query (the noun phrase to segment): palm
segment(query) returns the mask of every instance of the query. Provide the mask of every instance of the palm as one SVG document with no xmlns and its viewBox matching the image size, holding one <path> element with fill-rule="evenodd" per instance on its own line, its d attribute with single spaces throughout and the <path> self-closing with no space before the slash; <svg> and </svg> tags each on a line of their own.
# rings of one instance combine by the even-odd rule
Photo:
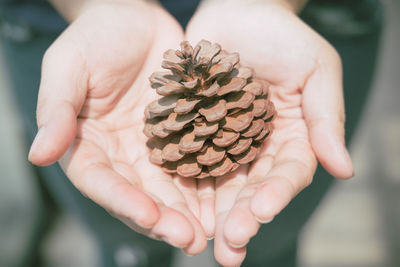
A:
<svg viewBox="0 0 400 267">
<path fill-rule="evenodd" d="M 164 11 L 156 5 L 135 1 L 131 4 L 101 4 L 84 12 L 51 47 L 44 61 L 44 73 L 42 79 L 41 94 L 46 94 L 46 85 L 53 77 L 47 75 L 54 61 L 66 54 L 62 75 L 74 80 L 72 87 L 74 100 L 73 105 L 79 115 L 76 125 L 76 137 L 72 144 L 60 161 L 62 167 L 75 186 L 85 194 L 135 230 L 157 239 L 162 239 L 176 246 L 184 248 L 187 254 L 198 253 L 206 247 L 204 232 L 190 208 L 196 210 L 196 183 L 192 180 L 182 181 L 178 178 L 164 174 L 160 168 L 149 163 L 145 137 L 142 132 L 144 125 L 143 119 L 145 105 L 154 98 L 155 94 L 149 85 L 148 76 L 159 67 L 163 53 L 167 48 L 177 46 L 183 37 L 183 32 L 174 20 Z"/>
<path fill-rule="evenodd" d="M 263 147 L 258 160 L 254 162 L 249 170 L 249 176 L 253 177 L 260 173 L 267 173 L 266 166 L 272 167 L 273 160 L 285 149 L 288 157 L 292 154 L 291 159 L 298 153 L 303 156 L 311 156 L 303 160 L 311 159 L 316 160 L 310 155 L 312 152 L 302 107 L 303 97 L 303 90 L 308 78 L 316 70 L 319 57 L 318 53 L 326 42 L 311 30 L 306 27 L 299 19 L 289 12 L 278 9 L 274 12 L 259 5 L 250 6 L 226 8 L 225 17 L 217 19 L 225 23 L 217 24 L 222 28 L 201 26 L 210 30 L 206 32 L 210 39 L 220 43 L 226 49 L 230 51 L 238 51 L 241 56 L 241 64 L 255 68 L 256 77 L 268 81 L 271 85 L 270 90 L 278 115 L 274 121 L 274 133 L 269 140 L 269 145 Z M 267 164 L 266 157 L 271 161 Z M 241 11 L 246 7 L 246 12 Z M 212 19 L 207 20 L 212 24 Z M 213 13 L 208 10 L 208 14 Z M 240 20 L 236 19 L 240 15 Z M 192 31 L 189 36 L 193 35 Z"/>
<path fill-rule="evenodd" d="M 281 6 L 265 4 L 265 1 L 238 1 L 234 4 L 216 3 L 203 4 L 188 26 L 187 37 L 193 42 L 205 38 L 218 43 L 230 52 L 238 51 L 241 56 L 241 64 L 253 67 L 257 78 L 271 82 L 270 93 L 278 114 L 273 123 L 274 131 L 268 142 L 262 149 L 256 160 L 248 167 L 242 167 L 235 173 L 216 181 L 215 188 L 216 214 L 215 256 L 222 265 L 236 265 L 243 261 L 246 251 L 245 244 L 255 235 L 261 222 L 269 221 L 284 208 L 293 197 L 311 182 L 317 161 L 314 152 L 315 147 L 318 151 L 333 148 L 321 142 L 322 135 L 315 138 L 316 131 L 310 131 L 311 124 L 322 116 L 328 115 L 323 106 L 314 105 L 320 95 L 324 97 L 331 95 L 340 110 L 341 104 L 341 91 L 316 93 L 316 85 L 324 87 L 327 79 L 331 84 L 327 89 L 340 84 L 340 77 L 329 76 L 336 68 L 340 70 L 340 62 L 330 45 L 304 24 L 291 12 Z M 317 156 L 323 160 L 327 157 L 322 152 Z M 326 67 L 324 61 L 329 61 L 333 65 Z M 335 173 L 328 163 L 326 167 Z M 313 114 L 321 110 L 321 114 Z M 325 109 L 330 109 L 328 104 Z"/>
</svg>

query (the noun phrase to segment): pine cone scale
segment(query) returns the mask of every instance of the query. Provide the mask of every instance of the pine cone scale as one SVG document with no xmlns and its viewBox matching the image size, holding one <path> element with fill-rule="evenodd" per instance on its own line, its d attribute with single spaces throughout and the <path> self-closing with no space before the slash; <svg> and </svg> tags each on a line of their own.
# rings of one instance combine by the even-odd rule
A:
<svg viewBox="0 0 400 267">
<path fill-rule="evenodd" d="M 246 80 L 250 79 L 253 75 L 253 70 L 251 68 L 243 67 L 238 67 L 240 68 L 235 68 L 232 72 L 231 77 L 237 77 L 242 78 Z"/>
<path fill-rule="evenodd" d="M 207 97 L 211 97 L 217 94 L 217 92 L 220 88 L 220 87 L 217 82 L 214 82 L 210 87 L 205 90 L 203 90 L 195 94 L 198 95 Z"/>
<path fill-rule="evenodd" d="M 263 99 L 256 99 L 253 103 L 253 113 L 255 117 L 259 117 L 265 113 L 267 109 L 267 102 Z"/>
<path fill-rule="evenodd" d="M 191 112 L 195 107 L 201 100 L 201 98 L 197 98 L 193 97 L 191 98 L 184 98 L 177 100 L 176 106 L 175 106 L 173 111 L 178 114 L 185 114 Z"/>
<path fill-rule="evenodd" d="M 167 116 L 173 111 L 177 104 L 177 102 L 181 96 L 182 95 L 170 95 L 161 98 L 152 102 L 146 107 L 145 112 L 145 116 L 147 119 L 151 119 L 155 117 L 158 117 Z"/>
<path fill-rule="evenodd" d="M 192 121 L 200 115 L 197 113 L 192 113 L 182 114 L 172 113 L 168 116 L 167 120 L 162 121 L 162 126 L 167 130 L 174 131 L 178 131 L 183 129 L 185 125 Z"/>
<path fill-rule="evenodd" d="M 240 132 L 246 129 L 251 123 L 254 117 L 253 113 L 250 111 L 242 110 L 238 112 L 229 116 L 225 117 L 225 121 L 223 123 L 222 128 L 225 129 L 232 130 L 236 132 Z"/>
<path fill-rule="evenodd" d="M 207 106 L 199 109 L 199 113 L 205 117 L 208 122 L 213 122 L 218 121 L 225 117 L 227 115 L 226 100 L 222 99 L 219 99 Z"/>
<path fill-rule="evenodd" d="M 177 168 L 178 162 L 166 161 L 168 162 L 164 162 L 161 166 L 163 171 L 167 173 L 172 174 L 177 173 Z"/>
<path fill-rule="evenodd" d="M 163 158 L 164 159 L 168 161 L 177 161 L 181 159 L 186 155 L 180 151 L 182 150 L 179 149 L 179 138 L 174 137 L 162 150 L 162 152 L 161 154 Z"/>
<path fill-rule="evenodd" d="M 260 119 L 255 119 L 257 120 L 253 120 L 251 124 L 247 129 L 242 132 L 241 131 L 241 136 L 246 137 L 253 137 L 257 135 L 263 130 L 264 126 L 264 120 Z"/>
<path fill-rule="evenodd" d="M 182 160 L 178 162 L 177 167 L 177 173 L 182 176 L 185 177 L 190 177 L 198 175 L 201 172 L 202 168 L 200 164 L 199 164 L 194 156 L 187 156 Z"/>
<path fill-rule="evenodd" d="M 232 144 L 240 137 L 240 133 L 231 131 L 219 130 L 219 135 L 216 135 L 212 140 L 212 142 L 216 145 L 220 147 L 227 147 Z"/>
<path fill-rule="evenodd" d="M 215 177 L 222 176 L 226 174 L 231 170 L 233 166 L 233 162 L 232 161 L 229 157 L 225 157 L 223 160 L 212 166 L 208 166 L 208 170 L 210 175 Z"/>
<path fill-rule="evenodd" d="M 183 135 L 184 136 L 180 139 L 179 146 L 179 150 L 184 153 L 193 153 L 201 150 L 207 138 L 207 136 L 205 136 L 199 137 L 195 135 L 193 131 L 190 131 Z"/>
<path fill-rule="evenodd" d="M 227 152 L 232 155 L 238 155 L 244 152 L 249 148 L 252 143 L 253 140 L 250 138 L 240 138 L 239 140 L 230 146 L 228 148 Z"/>
<path fill-rule="evenodd" d="M 260 142 L 266 138 L 269 134 L 271 130 L 271 126 L 269 124 L 265 124 L 263 129 L 258 135 L 254 137 L 254 141 Z"/>
<path fill-rule="evenodd" d="M 211 166 L 223 160 L 224 158 L 226 153 L 225 149 L 213 145 L 209 145 L 206 149 L 206 150 L 197 154 L 197 161 L 202 165 L 207 166 Z"/>
<path fill-rule="evenodd" d="M 227 103 L 226 107 L 229 111 L 229 109 L 234 109 L 238 108 L 243 109 L 247 109 L 253 102 L 255 98 L 255 95 L 249 92 L 244 91 L 240 91 L 238 92 L 229 94 L 227 98 Z"/>
<path fill-rule="evenodd" d="M 221 96 L 225 95 L 232 92 L 237 92 L 241 90 L 246 84 L 246 80 L 242 78 L 234 77 L 226 84 L 221 87 L 217 92 L 218 95 Z"/>
<path fill-rule="evenodd" d="M 245 164 L 250 162 L 254 160 L 258 152 L 258 148 L 254 146 L 249 146 L 251 147 L 244 152 L 238 155 L 234 155 L 233 157 L 236 162 L 240 164 Z"/>
<path fill-rule="evenodd" d="M 249 92 L 256 96 L 259 96 L 263 94 L 263 89 L 262 84 L 257 82 L 258 81 L 255 81 L 251 83 L 246 85 L 243 89 L 244 91 Z"/>
</svg>

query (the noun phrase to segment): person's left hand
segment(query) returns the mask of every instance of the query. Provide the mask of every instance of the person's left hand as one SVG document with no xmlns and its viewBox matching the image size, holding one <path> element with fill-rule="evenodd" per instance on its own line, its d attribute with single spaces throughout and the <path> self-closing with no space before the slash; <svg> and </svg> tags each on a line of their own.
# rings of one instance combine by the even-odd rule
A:
<svg viewBox="0 0 400 267">
<path fill-rule="evenodd" d="M 212 203 L 210 199 L 215 198 L 215 256 L 218 262 L 225 266 L 237 266 L 243 261 L 246 254 L 246 245 L 251 237 L 256 234 L 261 224 L 271 220 L 302 190 L 311 183 L 316 167 L 318 159 L 331 174 L 339 178 L 347 178 L 352 176 L 352 165 L 344 143 L 344 110 L 342 88 L 342 71 L 340 59 L 335 50 L 321 37 L 299 19 L 290 6 L 284 1 L 204 1 L 188 26 L 186 34 L 188 40 L 194 44 L 203 39 L 219 43 L 227 52 L 240 52 L 242 65 L 253 67 L 257 78 L 265 80 L 271 84 L 270 88 L 271 98 L 275 105 L 277 112 L 273 125 L 275 130 L 262 149 L 257 159 L 249 166 L 243 166 L 233 173 L 225 177 L 217 178 L 214 185 L 210 180 L 206 186 L 209 190 L 209 202 L 203 204 L 210 207 L 209 212 L 200 215 L 211 217 Z M 202 226 L 206 229 L 211 226 Z M 202 222 L 207 221 L 201 217 Z"/>
</svg>

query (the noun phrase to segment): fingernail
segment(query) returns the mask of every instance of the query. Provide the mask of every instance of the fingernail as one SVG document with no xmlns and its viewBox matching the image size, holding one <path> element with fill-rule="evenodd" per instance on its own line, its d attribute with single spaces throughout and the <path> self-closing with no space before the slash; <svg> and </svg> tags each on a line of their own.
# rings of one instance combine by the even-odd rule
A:
<svg viewBox="0 0 400 267">
<path fill-rule="evenodd" d="M 214 239 L 214 237 L 207 237 L 208 242 L 209 241 Z"/>
<path fill-rule="evenodd" d="M 351 174 L 347 177 L 350 178 L 354 176 L 354 169 L 351 157 L 348 150 L 344 144 L 342 147 L 345 163 L 347 165 L 347 169 L 350 170 L 351 170 Z"/>
<path fill-rule="evenodd" d="M 245 243 L 238 245 L 230 243 L 229 244 L 231 247 L 239 249 L 237 248 L 240 248 L 245 247 L 248 243 L 250 241 L 246 241 Z"/>
<path fill-rule="evenodd" d="M 45 127 L 41 127 L 38 132 L 33 141 L 28 155 L 28 158 L 31 158 L 32 154 L 38 149 L 43 142 L 44 141 L 45 131 Z"/>
<path fill-rule="evenodd" d="M 193 255 L 189 254 L 186 253 L 185 250 L 182 250 L 184 254 L 188 257 L 193 257 Z"/>
<path fill-rule="evenodd" d="M 262 220 L 256 217 L 255 218 L 258 222 L 262 224 L 266 224 L 272 222 L 274 218 L 273 216 L 271 219 L 266 220 Z"/>
<path fill-rule="evenodd" d="M 346 146 L 343 146 L 344 153 L 347 161 L 349 165 L 349 167 L 353 168 L 351 157 L 348 150 L 347 150 Z"/>
<path fill-rule="evenodd" d="M 189 257 L 193 257 L 195 255 L 193 254 L 189 254 L 186 250 L 188 249 L 186 248 L 187 249 L 182 248 L 182 252 L 187 256 Z"/>
</svg>

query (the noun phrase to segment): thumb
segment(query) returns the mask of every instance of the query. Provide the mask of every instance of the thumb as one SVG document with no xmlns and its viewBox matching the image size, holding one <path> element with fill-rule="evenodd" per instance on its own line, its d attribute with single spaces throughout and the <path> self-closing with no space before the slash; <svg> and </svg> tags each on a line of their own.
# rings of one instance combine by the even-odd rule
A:
<svg viewBox="0 0 400 267">
<path fill-rule="evenodd" d="M 42 64 L 42 72 L 37 107 L 37 115 L 38 132 L 33 142 L 28 156 L 30 161 L 34 164 L 42 166 L 51 164 L 57 161 L 65 152 L 72 143 L 76 135 L 77 123 L 77 117 L 85 99 L 88 80 L 88 76 L 84 66 L 84 60 L 78 49 L 61 38 L 59 38 L 46 52 Z"/>
<path fill-rule="evenodd" d="M 348 152 L 345 145 L 344 130 L 345 116 L 342 83 L 342 67 L 340 57 L 333 48 L 329 47 L 322 57 L 316 69 L 309 78 L 305 87 L 303 94 L 303 106 L 304 114 L 310 134 L 311 143 L 314 151 L 318 159 L 323 166 L 329 173 L 338 178 L 350 178 L 353 174 L 353 166 Z"/>
</svg>

